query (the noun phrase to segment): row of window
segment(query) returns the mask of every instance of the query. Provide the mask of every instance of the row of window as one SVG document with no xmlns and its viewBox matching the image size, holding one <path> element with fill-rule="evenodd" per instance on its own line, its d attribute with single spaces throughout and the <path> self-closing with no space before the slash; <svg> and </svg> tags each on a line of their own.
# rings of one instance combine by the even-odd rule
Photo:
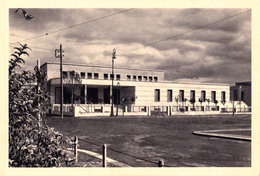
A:
<svg viewBox="0 0 260 176">
<path fill-rule="evenodd" d="M 160 102 L 160 89 L 155 89 L 154 97 L 154 101 L 156 102 Z M 168 89 L 167 92 L 167 102 L 172 102 L 173 100 L 173 94 L 171 89 Z M 184 90 L 179 90 L 179 96 L 177 97 L 178 99 L 178 101 L 183 102 L 184 100 Z M 201 96 L 200 98 L 202 102 L 205 102 L 206 100 L 206 91 L 202 90 L 204 91 L 201 91 Z M 216 91 L 211 91 L 211 102 L 215 102 L 216 100 Z M 221 94 L 221 100 L 222 102 L 226 102 L 226 95 L 225 91 L 222 91 Z M 190 93 L 190 99 L 194 99 L 196 102 L 195 95 L 195 90 L 191 90 Z"/>
<path fill-rule="evenodd" d="M 158 77 L 146 76 L 127 75 L 126 74 L 126 79 L 129 80 L 138 81 L 136 80 L 141 81 L 148 81 L 149 79 L 149 82 L 158 82 Z M 89 72 L 88 71 L 87 76 L 85 72 L 81 72 L 80 75 L 81 78 L 84 79 L 93 79 L 93 78 L 95 79 L 99 79 L 99 73 L 91 73 Z M 63 71 L 63 78 L 68 78 L 68 73 L 70 78 L 74 77 L 75 73 L 74 71 L 68 71 L 70 72 Z M 105 80 L 108 80 L 109 78 L 109 74 L 104 73 L 106 74 L 103 75 Z M 116 80 L 120 80 L 121 79 L 121 75 L 120 74 L 116 74 Z M 110 79 L 111 81 L 114 77 L 114 75 L 112 74 L 110 74 Z"/>
<path fill-rule="evenodd" d="M 154 76 L 156 77 L 148 76 L 138 76 L 134 75 L 130 76 L 132 75 L 127 75 L 127 80 L 131 81 L 130 80 L 136 81 L 138 78 L 138 81 L 145 81 L 145 82 L 149 80 L 149 82 L 154 82 L 152 81 L 157 82 L 158 82 L 158 77 Z"/>
</svg>

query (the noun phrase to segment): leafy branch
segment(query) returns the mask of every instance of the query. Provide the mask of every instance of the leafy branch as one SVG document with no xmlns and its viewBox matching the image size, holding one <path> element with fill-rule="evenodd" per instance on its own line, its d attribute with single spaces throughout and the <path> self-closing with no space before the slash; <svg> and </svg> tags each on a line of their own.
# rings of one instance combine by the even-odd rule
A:
<svg viewBox="0 0 260 176">
<path fill-rule="evenodd" d="M 40 73 L 40 70 L 35 70 L 35 74 L 24 70 L 20 73 L 16 73 L 16 68 L 25 63 L 24 59 L 22 57 L 25 55 L 29 56 L 26 50 L 30 49 L 26 44 L 24 45 L 20 44 L 20 47 L 15 47 L 15 52 L 11 56 L 9 63 L 9 166 L 16 167 L 50 167 L 67 166 L 67 161 L 71 160 L 70 153 L 67 149 L 69 139 L 64 137 L 60 134 L 42 123 L 42 119 L 37 116 L 44 117 L 46 110 L 46 105 L 48 102 L 48 94 L 42 89 L 34 84 L 33 83 L 41 81 L 44 76 Z"/>
</svg>

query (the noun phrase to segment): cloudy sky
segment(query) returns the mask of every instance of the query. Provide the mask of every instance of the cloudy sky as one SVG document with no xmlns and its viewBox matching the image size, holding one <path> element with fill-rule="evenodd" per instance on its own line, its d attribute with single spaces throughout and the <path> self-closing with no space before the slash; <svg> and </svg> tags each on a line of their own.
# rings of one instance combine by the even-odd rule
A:
<svg viewBox="0 0 260 176">
<path fill-rule="evenodd" d="M 18 45 L 16 42 L 26 43 L 32 48 L 29 59 L 25 57 L 27 70 L 32 70 L 36 63 L 37 59 L 40 59 L 42 64 L 47 61 L 58 62 L 60 61 L 54 57 L 54 50 L 59 48 L 62 43 L 65 57 L 63 62 L 68 63 L 76 63 L 92 65 L 100 65 L 111 66 L 111 52 L 115 47 L 117 52 L 117 58 L 115 62 L 115 67 L 125 67 L 149 69 L 157 69 L 165 71 L 167 80 L 176 81 L 215 82 L 232 84 L 242 81 L 251 81 L 251 11 L 248 9 L 139 9 L 110 9 L 106 8 L 96 9 L 24 9 L 35 18 L 28 21 L 23 17 L 22 11 L 15 12 L 16 9 L 9 9 L 9 48 L 11 53 L 13 47 Z"/>
</svg>

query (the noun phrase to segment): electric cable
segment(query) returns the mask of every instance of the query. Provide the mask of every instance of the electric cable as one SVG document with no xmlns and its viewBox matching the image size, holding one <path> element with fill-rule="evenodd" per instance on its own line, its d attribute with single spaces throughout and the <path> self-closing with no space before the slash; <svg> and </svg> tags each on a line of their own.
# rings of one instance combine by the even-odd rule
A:
<svg viewBox="0 0 260 176">
<path fill-rule="evenodd" d="M 250 11 L 252 10 L 251 9 L 244 11 L 233 15 L 216 21 L 212 22 L 202 26 L 197 27 L 197 28 L 186 31 L 170 37 L 156 41 L 145 45 L 137 49 L 134 49 L 128 52 L 131 53 L 134 51 L 141 50 L 139 49 L 145 48 L 149 46 L 155 45 L 155 44 L 166 41 L 172 39 L 179 37 L 184 35 L 195 31 L 212 25 L 219 23 L 224 21 L 235 17 L 241 15 Z"/>
<path fill-rule="evenodd" d="M 67 30 L 75 27 L 83 25 L 89 23 L 104 19 L 109 17 L 114 16 L 118 14 L 119 14 L 133 10 L 135 8 L 130 8 L 132 9 L 128 9 L 124 10 L 114 13 L 104 16 L 88 21 L 74 25 L 68 27 L 53 31 L 45 33 L 45 34 L 40 35 L 25 39 L 21 40 L 17 42 L 13 42 L 9 44 L 12 44 L 17 43 L 30 40 L 38 38 L 49 35 L 50 34 L 52 34 Z"/>
</svg>

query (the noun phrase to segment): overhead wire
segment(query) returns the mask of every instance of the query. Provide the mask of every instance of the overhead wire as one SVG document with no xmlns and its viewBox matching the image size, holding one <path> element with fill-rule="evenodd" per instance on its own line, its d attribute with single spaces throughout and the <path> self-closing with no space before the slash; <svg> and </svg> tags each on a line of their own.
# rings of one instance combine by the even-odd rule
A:
<svg viewBox="0 0 260 176">
<path fill-rule="evenodd" d="M 149 46 L 155 45 L 155 44 L 166 41 L 172 39 L 179 37 L 184 35 L 195 31 L 212 25 L 222 22 L 235 17 L 241 15 L 250 11 L 252 10 L 250 9 L 245 11 L 244 11 L 233 15 L 216 21 L 212 22 L 202 26 L 197 27 L 197 28 L 186 31 L 170 37 L 159 40 L 145 45 L 139 48 L 135 49 L 134 49 L 128 52 L 130 53 L 134 51 L 141 50 L 139 49 L 145 48 Z"/>
<path fill-rule="evenodd" d="M 30 48 L 36 49 L 49 50 L 53 50 L 55 49 L 44 48 L 40 47 L 30 46 Z M 15 45 L 9 45 L 9 47 L 18 47 Z"/>
<path fill-rule="evenodd" d="M 250 8 L 249 10 L 241 12 L 242 13 L 235 14 L 226 18 L 221 19 L 205 25 L 198 27 L 194 29 L 189 30 L 185 32 L 172 36 L 158 41 L 145 45 L 144 47 L 151 46 L 158 43 L 168 40 L 184 35 L 188 33 L 190 33 L 199 29 L 200 29 L 210 26 L 214 24 L 216 24 L 223 21 L 227 20 L 240 15 L 248 12 L 252 10 Z"/>
<path fill-rule="evenodd" d="M 63 31 L 79 26 L 93 22 L 107 18 L 115 15 L 123 13 L 129 11 L 133 10 L 135 8 L 130 8 L 132 9 L 128 9 L 124 10 L 114 13 L 107 15 L 91 20 L 81 23 L 74 25 L 64 28 L 49 32 L 47 32 L 44 34 L 40 35 L 25 39 L 21 40 L 17 42 L 13 42 L 9 44 L 13 44 L 16 43 L 30 40 L 38 38 L 51 34 L 57 33 Z"/>
<path fill-rule="evenodd" d="M 49 54 L 52 52 L 43 51 L 41 50 L 52 50 L 50 49 L 42 48 L 32 46 L 28 47 L 32 50 L 29 51 L 34 52 L 36 49 L 37 51 L 35 52 L 39 53 L 37 52 L 42 53 Z M 9 47 L 13 47 L 14 50 L 14 47 L 19 47 L 14 45 L 9 45 Z M 51 49 L 53 50 L 54 52 L 54 49 Z"/>
<path fill-rule="evenodd" d="M 158 43 L 162 42 L 179 37 L 184 35 L 195 31 L 201 29 L 218 23 L 232 18 L 248 12 L 252 10 L 250 9 L 233 15 L 207 24 L 202 26 L 197 27 L 197 28 L 186 31 L 170 37 L 160 40 L 147 44 L 137 49 L 134 49 L 130 51 L 130 53 L 134 51 L 139 50 L 146 47 L 154 45 Z M 94 19 L 86 22 L 81 23 L 64 28 L 54 31 L 52 31 L 46 34 L 51 34 L 59 32 L 66 30 L 82 25 L 96 21 L 106 18 L 122 13 L 129 11 L 134 9 L 135 8 L 130 8 L 132 9 L 129 9 L 121 11 L 111 14 Z M 18 42 L 24 41 L 25 41 L 40 37 L 44 36 L 46 35 L 40 35 L 38 36 L 26 39 L 20 41 Z M 37 47 L 33 47 L 35 48 L 47 50 L 53 50 L 51 49 Z M 16 43 L 18 43 L 17 42 L 13 42 Z M 11 42 L 10 44 L 12 44 Z"/>
<path fill-rule="evenodd" d="M 147 44 L 137 49 L 134 49 L 128 52 L 130 53 L 134 51 L 139 50 L 143 48 L 157 44 L 161 42 L 162 42 L 179 37 L 184 35 L 195 31 L 212 25 L 219 23 L 224 21 L 235 17 L 248 12 L 252 10 L 250 9 L 233 15 L 216 21 L 212 22 L 202 26 L 197 27 L 197 28 L 186 31 L 170 37 L 160 40 Z M 59 32 L 70 29 L 74 27 L 75 27 L 89 23 L 96 21 L 113 16 L 113 15 L 117 15 L 117 14 L 126 12 L 134 9 L 135 8 L 130 8 L 132 9 L 129 9 L 121 11 L 111 14 L 98 18 L 85 22 L 81 23 L 71 26 L 61 29 L 54 31 L 49 32 L 48 34 L 51 34 Z M 35 48 L 47 50 L 53 50 L 48 48 L 33 47 Z M 22 40 L 19 42 L 24 41 L 34 39 L 35 37 L 31 38 L 30 38 Z M 40 36 L 36 36 L 36 37 L 40 37 L 45 35 L 41 35 Z M 43 51 L 42 53 L 44 53 Z"/>
<path fill-rule="evenodd" d="M 132 52 L 146 47 L 154 45 L 161 42 L 169 40 L 175 38 L 179 37 L 197 30 L 200 29 L 210 26 L 229 19 L 240 15 L 248 12 L 252 10 L 250 9 L 246 11 L 244 11 L 239 13 L 213 22 L 202 26 L 197 27 L 197 28 L 186 31 L 170 37 L 147 44 L 140 48 L 129 51 Z M 122 13 L 129 11 L 134 9 L 135 8 L 130 8 L 132 9 L 129 9 L 121 11 L 111 14 L 98 18 L 85 22 L 81 23 L 71 26 L 54 31 L 49 32 L 43 35 L 41 35 L 34 37 L 26 39 L 25 39 L 18 42 L 25 41 L 30 40 L 36 38 L 44 36 L 47 34 L 51 34 L 59 32 L 70 29 L 74 27 L 75 27 L 89 23 L 100 20 L 106 18 Z M 38 47 L 33 47 L 36 48 L 50 50 L 52 49 L 50 49 L 42 48 Z M 13 42 L 15 43 L 11 43 L 9 44 L 19 43 L 17 42 Z"/>
</svg>

